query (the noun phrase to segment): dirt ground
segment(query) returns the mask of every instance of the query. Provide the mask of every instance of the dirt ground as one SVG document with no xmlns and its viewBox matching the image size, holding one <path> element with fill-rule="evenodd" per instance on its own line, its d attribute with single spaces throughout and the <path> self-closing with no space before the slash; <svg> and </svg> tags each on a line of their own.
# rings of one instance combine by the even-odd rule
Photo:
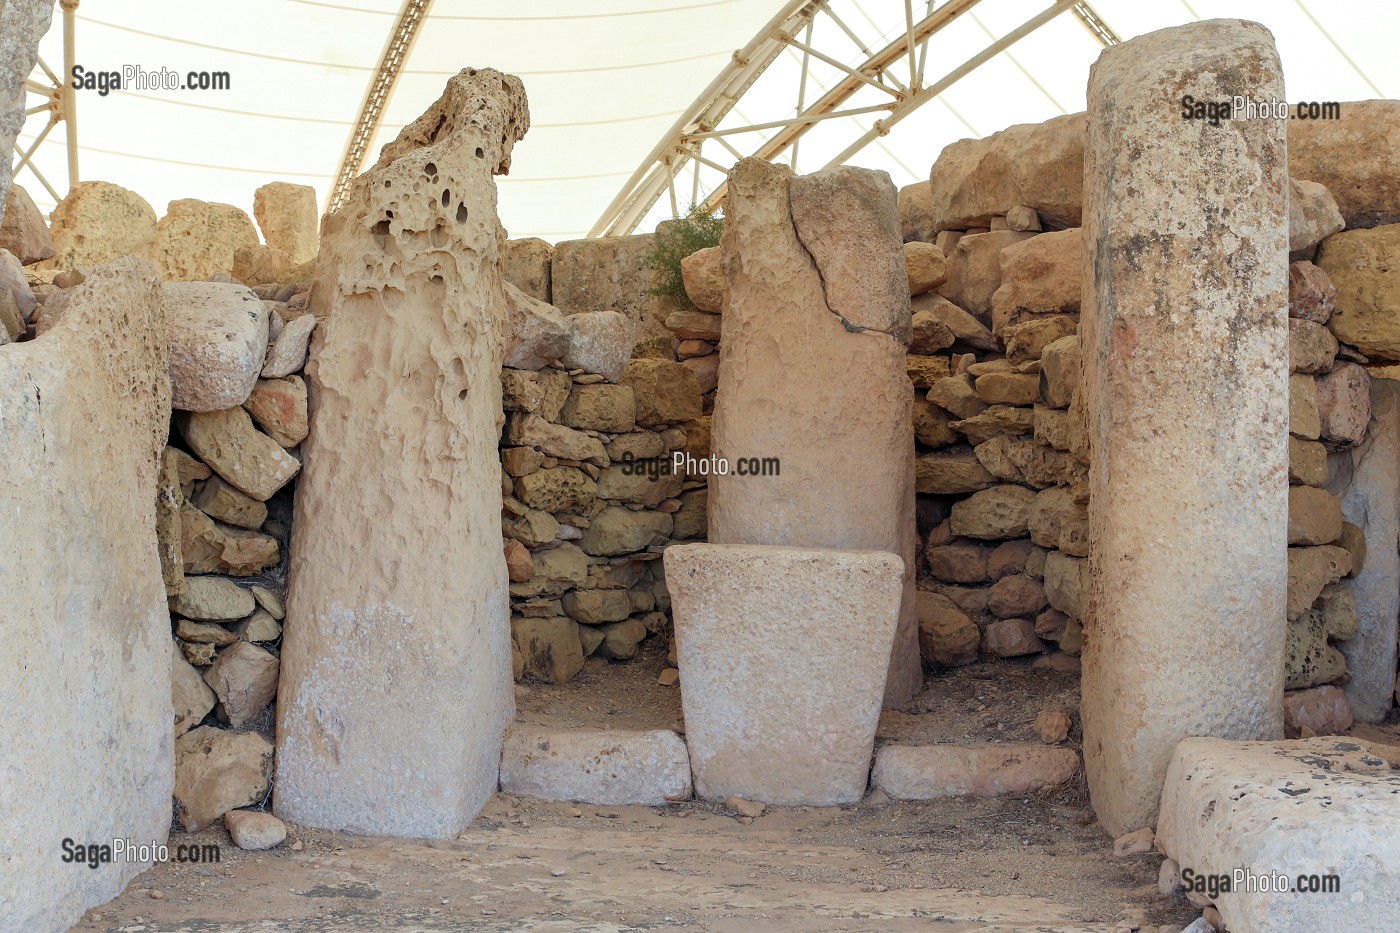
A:
<svg viewBox="0 0 1400 933">
<path fill-rule="evenodd" d="M 775 808 L 747 825 L 717 805 L 691 801 L 662 808 L 557 804 L 499 794 L 459 838 L 447 841 L 371 839 L 292 826 L 287 843 L 267 853 L 246 853 L 233 846 L 220 823 L 195 836 L 175 834 L 171 841 L 222 843 L 219 865 L 160 865 L 140 876 L 118 900 L 89 912 L 74 931 L 269 933 L 441 933 L 445 931 L 945 931 L 953 933 L 1109 931 L 1123 921 L 1151 932 L 1171 923 L 1176 931 L 1199 915 L 1182 898 L 1160 896 L 1155 884 L 1160 855 L 1116 858 L 1092 814 L 1082 779 L 1054 792 L 1000 799 L 873 803 L 837 808 Z M 1031 723 L 1043 704 L 1077 711 L 1076 676 L 1030 669 L 1024 662 L 977 664 L 932 679 L 908 710 L 882 716 L 880 741 L 1036 741 Z M 569 686 L 525 685 L 518 690 L 518 717 L 521 722 L 558 727 L 668 728 L 680 722 L 679 690 L 654 682 L 666 662 L 662 646 L 629 664 L 585 674 Z M 1400 743 L 1394 724 L 1366 736 Z"/>
</svg>

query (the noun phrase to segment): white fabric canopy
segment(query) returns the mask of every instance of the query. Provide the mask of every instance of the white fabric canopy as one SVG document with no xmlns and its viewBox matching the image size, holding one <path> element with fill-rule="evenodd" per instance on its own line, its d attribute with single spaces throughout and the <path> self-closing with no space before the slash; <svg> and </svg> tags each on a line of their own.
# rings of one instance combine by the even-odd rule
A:
<svg viewBox="0 0 1400 933">
<path fill-rule="evenodd" d="M 111 181 L 139 192 L 162 215 L 169 200 L 188 197 L 231 203 L 250 211 L 254 188 L 276 179 L 313 185 L 324 206 L 365 91 L 400 7 L 399 0 L 83 0 L 77 14 L 76 61 L 89 70 L 120 70 L 121 66 L 229 72 L 229 90 L 82 91 L 77 96 L 81 178 Z M 386 112 L 370 155 L 438 97 L 447 76 L 466 66 L 493 67 L 521 76 L 529 94 L 533 128 L 516 150 L 511 175 L 500 180 L 501 215 L 512 236 L 539 236 L 554 241 L 584 236 L 619 189 L 694 98 L 783 5 L 775 0 L 435 0 Z M 1273 31 L 1283 59 L 1290 101 L 1342 101 L 1394 95 L 1400 87 L 1400 61 L 1392 47 L 1400 31 L 1400 5 L 1364 0 L 1092 0 L 1095 11 L 1122 38 L 1200 18 L 1235 17 L 1261 21 Z M 1083 109 L 1087 72 L 1102 46 L 1067 12 L 992 59 L 849 161 L 887 170 L 900 186 L 923 178 L 946 143 Z M 929 84 L 1046 7 L 1048 0 L 984 0 L 931 40 L 925 74 Z M 794 113 L 799 53 L 789 48 L 742 99 L 725 126 L 781 119 Z M 830 0 L 830 4 L 871 49 L 881 47 L 906 29 L 903 0 Z M 796 168 L 804 172 L 820 168 L 880 114 L 821 123 L 801 141 Z M 61 193 L 68 183 L 60 130 L 41 146 L 36 163 Z M 55 71 L 64 59 L 58 18 L 40 50 Z M 807 93 L 809 102 L 841 72 L 817 63 Z M 853 42 L 830 40 L 824 47 L 849 64 L 861 59 Z M 16 177 L 47 211 L 54 201 L 26 171 Z M 647 231 L 671 211 L 664 196 L 639 228 Z M 863 88 L 849 106 L 881 102 L 881 92 Z M 701 170 L 701 196 L 723 176 L 711 169 Z M 43 125 L 35 116 L 20 139 L 23 147 Z M 926 10 L 925 0 L 914 0 L 916 17 Z M 691 199 L 688 175 L 681 207 Z"/>
</svg>

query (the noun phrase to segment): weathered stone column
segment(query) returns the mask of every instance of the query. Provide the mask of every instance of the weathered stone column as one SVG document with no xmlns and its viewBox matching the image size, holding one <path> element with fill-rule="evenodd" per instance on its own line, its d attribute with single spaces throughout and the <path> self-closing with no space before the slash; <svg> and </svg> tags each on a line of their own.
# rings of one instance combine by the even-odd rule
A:
<svg viewBox="0 0 1400 933">
<path fill-rule="evenodd" d="M 170 824 L 174 768 L 169 615 L 157 547 L 156 502 L 159 462 L 169 426 L 171 397 L 164 316 L 155 267 L 144 261 L 124 259 L 97 268 L 75 289 L 60 323 L 33 341 L 0 346 L 0 632 L 0 894 L 0 932 L 45 933 L 68 930 L 90 906 L 105 903 L 149 865 L 121 860 L 95 867 L 64 862 L 63 840 L 110 845 L 117 837 L 141 845 L 165 842 Z"/>
<path fill-rule="evenodd" d="M 710 477 L 708 513 L 710 543 L 890 550 L 905 560 L 905 590 L 885 691 L 886 705 L 902 705 L 922 683 L 914 596 L 915 554 L 913 394 L 905 366 L 911 311 L 894 186 L 885 173 L 845 166 L 797 179 L 787 168 L 748 158 L 731 171 L 722 252 L 728 291 L 711 449 L 734 466 L 742 458 L 779 457 L 779 475 Z"/>
<path fill-rule="evenodd" d="M 499 381 L 507 317 L 497 251 L 501 238 L 493 176 L 508 170 L 512 146 L 528 129 L 527 101 L 519 79 L 491 70 L 467 69 L 449 80 L 443 97 L 385 148 L 378 163 L 356 181 L 346 205 L 325 220 L 311 307 L 321 320 L 308 369 L 311 424 L 296 502 L 279 700 L 276 813 L 296 822 L 377 835 L 445 838 L 463 829 L 496 787 L 502 737 L 513 714 L 506 572 L 500 539 L 498 439 L 502 417 Z"/>
<path fill-rule="evenodd" d="M 1281 737 L 1287 533 L 1287 172 L 1283 122 L 1272 120 L 1210 122 L 1182 119 L 1182 96 L 1218 103 L 1237 95 L 1283 99 L 1279 56 L 1265 27 L 1237 20 L 1214 20 L 1151 33 L 1104 51 L 1090 73 L 1083 232 L 1088 256 L 1081 341 L 1091 449 L 1090 588 L 1083 672 L 1084 749 L 1093 805 L 1105 829 L 1116 835 L 1153 823 L 1171 751 L 1187 735 L 1258 739 Z"/>
<path fill-rule="evenodd" d="M 26 99 L 25 84 L 35 65 L 40 40 L 48 30 L 52 19 L 54 0 L 4 0 L 0 5 L 0 219 L 7 204 L 15 158 L 13 154 L 14 143 L 23 124 Z"/>
</svg>

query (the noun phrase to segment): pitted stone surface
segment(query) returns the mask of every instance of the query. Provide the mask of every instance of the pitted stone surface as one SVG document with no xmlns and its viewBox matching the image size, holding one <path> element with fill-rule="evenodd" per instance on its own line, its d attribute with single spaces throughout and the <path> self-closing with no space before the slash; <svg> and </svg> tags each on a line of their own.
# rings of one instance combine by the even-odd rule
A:
<svg viewBox="0 0 1400 933">
<path fill-rule="evenodd" d="M 155 257 L 166 280 L 187 281 L 206 280 L 219 273 L 229 274 L 234 266 L 234 255 L 239 249 L 259 246 L 258 236 L 252 222 L 242 210 L 232 205 L 189 199 L 179 199 L 169 203 L 166 214 L 157 225 Z"/>
<path fill-rule="evenodd" d="M 728 287 L 711 450 L 733 463 L 740 458 L 779 456 L 781 476 L 715 476 L 709 481 L 709 540 L 719 543 L 878 549 L 900 554 L 906 562 L 906 587 L 886 685 L 886 702 L 899 706 L 921 685 L 914 586 L 915 572 L 913 401 L 906 366 L 909 302 L 893 188 L 877 174 L 851 170 L 810 183 L 794 178 L 788 169 L 755 159 L 741 161 L 731 173 L 725 232 L 720 245 Z M 880 256 L 878 288 L 870 293 L 850 290 L 850 264 L 859 256 Z M 831 193 L 843 177 L 860 193 L 863 220 L 842 224 L 833 208 L 857 197 Z M 825 257 L 815 260 L 803 242 L 824 243 Z M 839 315 L 829 302 L 836 287 L 844 304 Z M 853 330 L 843 322 L 878 324 L 880 329 Z M 879 302 L 883 306 L 857 310 L 857 300 Z M 795 229 L 794 210 L 807 218 Z M 800 211 L 792 191 L 802 190 Z M 847 375 L 833 380 L 833 366 Z"/>
<path fill-rule="evenodd" d="M 669 547 L 665 553 L 666 579 L 672 603 L 688 743 L 697 795 L 714 801 L 735 795 L 772 804 L 832 805 L 860 800 L 865 792 L 890 650 L 900 612 L 904 574 L 903 561 L 894 553 L 753 545 L 696 544 Z"/>
<path fill-rule="evenodd" d="M 75 185 L 55 208 L 51 218 L 51 232 L 56 254 L 43 265 L 60 270 L 86 268 L 124 256 L 154 259 L 157 234 L 156 216 L 152 207 L 136 193 L 111 183 L 100 181 L 82 181 Z"/>
<path fill-rule="evenodd" d="M 1270 742 L 1238 742 L 1195 737 L 1182 740 L 1171 758 L 1157 823 L 1156 845 L 1170 857 L 1199 874 L 1230 874 L 1236 869 L 1282 873 L 1291 884 L 1299 875 L 1338 875 L 1340 894 L 1307 894 L 1236 890 L 1217 895 L 1215 904 L 1231 933 L 1293 933 L 1305 930 L 1390 930 L 1400 912 L 1400 760 L 1397 748 L 1341 738 Z"/>
<path fill-rule="evenodd" d="M 1089 257 L 1080 336 L 1086 409 L 1090 414 L 1090 541 L 1082 704 L 1087 771 L 1094 808 L 1110 834 L 1119 836 L 1150 824 L 1172 749 L 1184 734 L 1271 739 L 1281 735 L 1287 515 L 1287 180 L 1282 122 L 1237 121 L 1227 139 L 1206 122 L 1182 120 L 1172 108 L 1187 93 L 1202 101 L 1241 95 L 1284 97 L 1278 57 L 1266 28 L 1237 20 L 1213 20 L 1147 34 L 1104 51 L 1090 74 L 1083 220 Z"/>
<path fill-rule="evenodd" d="M 314 260 L 317 252 L 319 221 L 315 189 L 309 186 L 282 182 L 273 182 L 261 186 L 254 192 L 254 214 L 267 246 L 282 251 L 293 266 Z"/>
<path fill-rule="evenodd" d="M 502 792 L 559 801 L 578 801 L 603 805 L 636 804 L 658 806 L 692 797 L 690 764 L 684 739 L 669 730 L 595 730 L 543 731 L 517 726 L 507 735 L 502 754 L 500 776 Z"/>
<path fill-rule="evenodd" d="M 525 94 L 519 79 L 493 70 L 466 69 L 448 80 L 444 95 L 382 150 L 380 162 L 354 182 L 346 206 L 325 219 L 310 307 L 320 320 L 307 373 L 312 421 L 296 503 L 278 705 L 276 813 L 297 823 L 377 835 L 448 838 L 465 828 L 498 784 L 501 742 L 513 712 L 506 569 L 501 542 L 498 439 L 502 420 L 500 375 L 508 319 L 498 256 L 501 235 L 493 176 L 508 171 L 512 146 L 529 128 Z M 374 539 L 379 545 L 347 548 L 347 543 Z"/>
<path fill-rule="evenodd" d="M 7 659 L 0 692 L 0 928 L 8 933 L 67 930 L 87 908 L 110 900 L 147 865 L 119 862 L 95 871 L 63 863 L 62 838 L 98 842 L 121 838 L 165 841 L 169 827 L 174 764 L 170 620 L 157 545 L 156 510 L 157 477 L 170 417 L 165 330 L 156 269 L 144 260 L 123 259 L 95 269 L 73 292 L 63 322 L 33 341 L 0 347 L 0 553 L 7 568 L 0 605 L 0 657 Z"/>
</svg>

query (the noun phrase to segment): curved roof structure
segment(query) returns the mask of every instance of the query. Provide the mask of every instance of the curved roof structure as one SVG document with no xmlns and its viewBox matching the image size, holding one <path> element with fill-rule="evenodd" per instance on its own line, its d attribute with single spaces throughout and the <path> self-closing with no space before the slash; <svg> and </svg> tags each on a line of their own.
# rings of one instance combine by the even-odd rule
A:
<svg viewBox="0 0 1400 933">
<path fill-rule="evenodd" d="M 1088 70 L 1105 43 L 1196 19 L 1232 16 L 1261 21 L 1275 33 L 1292 101 L 1337 101 L 1392 96 L 1400 89 L 1400 63 L 1388 45 L 1400 31 L 1400 7 L 1361 0 L 1091 0 L 524 0 L 511 4 L 458 0 L 193 0 L 175 4 L 82 0 L 73 17 L 74 62 L 89 72 L 140 70 L 227 75 L 226 89 L 125 88 L 75 91 L 79 177 L 117 182 L 142 194 L 161 214 L 170 199 L 194 197 L 251 207 L 253 189 L 273 179 L 310 184 L 326 206 L 343 164 L 367 158 L 438 97 L 446 77 L 465 66 L 491 66 L 522 76 L 529 94 L 533 125 L 500 186 L 501 216 L 511 235 L 557 240 L 640 229 L 715 194 L 736 156 L 761 153 L 809 172 L 839 160 L 888 170 L 899 186 L 923 179 L 944 144 L 1082 109 Z M 34 163 L 60 195 L 68 186 L 64 133 L 52 132 L 35 150 Z M 40 54 L 56 73 L 64 60 L 62 27 L 57 16 Z M 46 210 L 55 202 L 34 177 L 16 175 Z M 27 150 L 44 125 L 42 110 L 27 125 L 18 146 Z"/>
</svg>

